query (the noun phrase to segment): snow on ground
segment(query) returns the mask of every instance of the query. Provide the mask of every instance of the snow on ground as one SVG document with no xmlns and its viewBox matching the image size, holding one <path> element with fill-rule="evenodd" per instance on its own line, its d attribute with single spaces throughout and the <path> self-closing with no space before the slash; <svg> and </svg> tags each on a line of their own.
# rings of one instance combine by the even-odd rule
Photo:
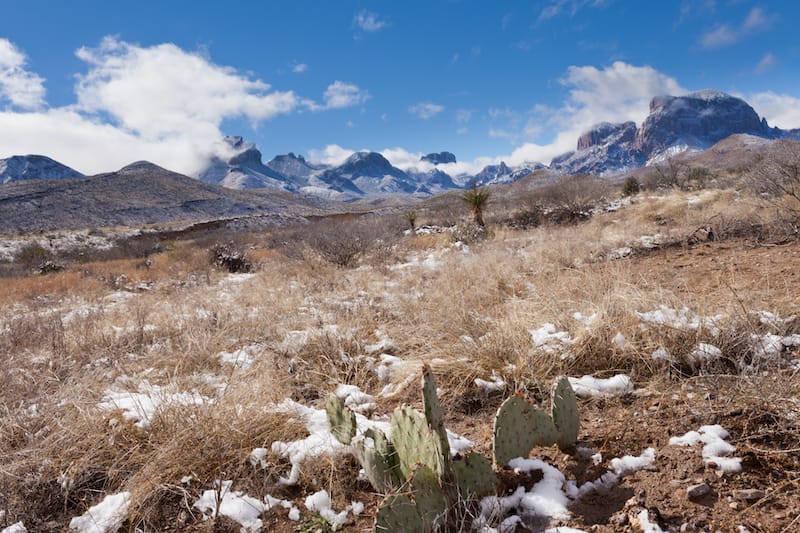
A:
<svg viewBox="0 0 800 533">
<path fill-rule="evenodd" d="M 28 531 L 25 527 L 22 521 L 19 521 L 1 530 L 0 529 L 0 533 L 28 533 Z"/>
<path fill-rule="evenodd" d="M 623 395 L 633 392 L 634 388 L 633 382 L 629 376 L 623 374 L 619 374 L 610 378 L 604 379 L 586 375 L 580 378 L 568 378 L 571 385 L 577 397 L 606 397 Z"/>
<path fill-rule="evenodd" d="M 506 382 L 500 377 L 493 373 L 489 381 L 478 378 L 474 380 L 475 385 L 486 392 L 493 392 L 505 390 L 506 386 Z"/>
<path fill-rule="evenodd" d="M 79 517 L 75 517 L 70 521 L 69 529 L 78 533 L 114 533 L 119 530 L 127 516 L 128 510 L 130 503 L 130 492 L 121 492 L 116 494 L 106 496 L 101 502 L 94 506 L 90 507 L 88 511 Z"/>
<path fill-rule="evenodd" d="M 702 317 L 685 307 L 679 310 L 677 310 L 661 305 L 659 309 L 647 312 L 642 312 L 634 311 L 634 315 L 644 322 L 658 325 L 662 325 L 685 331 L 695 331 L 702 328 L 708 331 L 711 335 L 715 335 L 719 334 L 720 330 L 717 324 L 724 320 L 724 315 L 717 315 L 710 317 Z"/>
<path fill-rule="evenodd" d="M 335 395 L 342 400 L 347 407 L 357 413 L 365 414 L 374 411 L 377 407 L 374 397 L 364 392 L 358 387 L 354 385 L 350 385 L 340 384 L 335 391 Z"/>
<path fill-rule="evenodd" d="M 724 440 L 729 437 L 729 433 L 718 424 L 701 426 L 697 431 L 689 431 L 685 435 L 670 438 L 669 445 L 692 446 L 698 443 L 703 443 L 701 454 L 706 464 L 713 465 L 722 472 L 735 473 L 741 471 L 741 458 L 729 456 L 735 452 L 736 448 Z"/>
<path fill-rule="evenodd" d="M 198 500 L 193 503 L 192 507 L 201 511 L 205 519 L 225 516 L 241 524 L 240 533 L 255 533 L 260 532 L 264 522 L 259 518 L 261 514 L 275 507 L 281 507 L 289 510 L 288 516 L 290 520 L 299 520 L 299 511 L 291 502 L 266 495 L 263 501 L 240 492 L 231 491 L 233 481 L 217 481 L 213 489 L 205 490 Z"/>
<path fill-rule="evenodd" d="M 222 364 L 229 364 L 233 365 L 234 369 L 247 370 L 252 364 L 260 353 L 264 351 L 264 346 L 260 344 L 252 344 L 230 352 L 224 351 L 220 352 L 218 355 Z"/>
<path fill-rule="evenodd" d="M 687 355 L 687 360 L 692 366 L 697 367 L 710 363 L 719 359 L 722 357 L 722 351 L 717 347 L 710 344 L 701 342 L 696 345 L 692 352 Z"/>
<path fill-rule="evenodd" d="M 637 516 L 638 521 L 643 533 L 665 533 L 656 522 L 651 522 L 649 518 L 649 514 L 647 510 L 643 509 Z"/>
<path fill-rule="evenodd" d="M 639 470 L 650 468 L 655 462 L 655 448 L 647 448 L 638 456 L 627 455 L 620 458 L 613 458 L 610 462 L 610 470 L 594 481 L 588 481 L 579 486 L 573 479 L 567 482 L 565 489 L 566 494 L 573 500 L 579 499 L 585 495 L 594 492 L 604 493 L 612 488 L 624 477 L 634 473 Z M 597 459 L 601 460 L 601 456 Z"/>
<path fill-rule="evenodd" d="M 346 522 L 348 513 L 352 512 L 355 516 L 362 513 L 364 509 L 364 504 L 356 501 L 351 502 L 343 511 L 337 513 L 332 509 L 330 497 L 327 491 L 323 490 L 308 496 L 305 500 L 305 505 L 307 509 L 316 512 L 330 524 L 333 531 L 337 530 Z"/>
<path fill-rule="evenodd" d="M 112 411 L 121 410 L 125 420 L 133 421 L 137 427 L 148 430 L 153 420 L 154 416 L 161 408 L 172 405 L 198 405 L 206 403 L 214 403 L 213 399 L 202 396 L 196 392 L 186 392 L 170 391 L 170 387 L 163 387 L 156 385 L 152 385 L 145 379 L 137 385 L 138 392 L 122 391 L 108 389 L 97 407 L 102 410 Z"/>
<path fill-rule="evenodd" d="M 555 325 L 551 323 L 545 323 L 541 328 L 529 330 L 534 345 L 548 353 L 554 353 L 566 349 L 574 342 L 567 331 L 558 331 Z M 568 354 L 563 354 L 562 358 L 568 357 Z"/>
</svg>

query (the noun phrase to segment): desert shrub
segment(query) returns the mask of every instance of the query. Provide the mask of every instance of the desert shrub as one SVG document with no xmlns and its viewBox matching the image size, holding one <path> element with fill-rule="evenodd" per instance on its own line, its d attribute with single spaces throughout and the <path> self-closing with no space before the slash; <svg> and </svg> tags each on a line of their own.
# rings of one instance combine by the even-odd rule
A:
<svg viewBox="0 0 800 533">
<path fill-rule="evenodd" d="M 232 243 L 222 245 L 218 245 L 212 249 L 212 261 L 217 267 L 222 268 L 231 273 L 248 273 L 254 271 L 254 265 L 248 258 L 245 252 L 238 248 Z"/>
<path fill-rule="evenodd" d="M 354 216 L 341 218 L 329 217 L 323 218 L 304 225 L 299 225 L 274 231 L 267 238 L 268 245 L 288 257 L 298 259 L 302 258 L 309 252 L 338 267 L 351 268 L 357 265 L 362 258 L 369 256 L 374 258 L 389 257 L 392 246 L 403 232 L 404 225 L 394 217 L 362 216 Z"/>
<path fill-rule="evenodd" d="M 470 244 L 478 242 L 486 238 L 487 232 L 485 226 L 472 222 L 466 222 L 464 223 L 458 224 L 453 228 L 452 238 L 454 242 L 461 242 L 465 244 Z"/>
<path fill-rule="evenodd" d="M 775 208 L 782 217 L 796 226 L 800 216 L 800 141 L 783 140 L 777 143 L 751 171 L 748 176 L 751 188 Z"/>
<path fill-rule="evenodd" d="M 639 193 L 641 189 L 641 185 L 635 176 L 630 176 L 624 181 L 621 193 L 623 197 L 628 197 L 633 196 Z"/>
</svg>

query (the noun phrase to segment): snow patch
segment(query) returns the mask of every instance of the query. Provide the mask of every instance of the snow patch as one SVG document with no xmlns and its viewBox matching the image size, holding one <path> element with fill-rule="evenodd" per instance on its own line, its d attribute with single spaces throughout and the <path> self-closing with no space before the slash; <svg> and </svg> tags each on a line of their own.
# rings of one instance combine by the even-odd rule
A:
<svg viewBox="0 0 800 533">
<path fill-rule="evenodd" d="M 684 436 L 670 438 L 669 445 L 688 446 L 703 442 L 701 454 L 706 464 L 713 465 L 722 472 L 735 473 L 741 471 L 741 458 L 735 457 L 729 457 L 737 448 L 725 441 L 730 434 L 720 425 L 703 425 L 696 431 L 689 431 Z"/>
<path fill-rule="evenodd" d="M 145 380 L 138 384 L 138 392 L 107 390 L 102 400 L 98 405 L 99 409 L 108 411 L 121 410 L 125 419 L 134 422 L 136 426 L 145 429 L 149 429 L 155 414 L 161 409 L 168 406 L 185 405 L 200 405 L 206 403 L 214 403 L 213 399 L 202 396 L 196 392 L 169 392 L 166 387 L 151 384 Z"/>
<path fill-rule="evenodd" d="M 114 533 L 120 529 L 127 515 L 130 502 L 130 492 L 121 492 L 116 494 L 106 496 L 101 502 L 94 506 L 90 507 L 88 511 L 81 516 L 72 518 L 69 525 L 69 529 L 78 533 Z"/>
<path fill-rule="evenodd" d="M 576 395 L 580 397 L 600 397 L 619 396 L 633 392 L 634 388 L 633 382 L 629 376 L 623 374 L 619 374 L 610 378 L 604 379 L 586 375 L 580 378 L 568 378 L 571 385 Z"/>
</svg>

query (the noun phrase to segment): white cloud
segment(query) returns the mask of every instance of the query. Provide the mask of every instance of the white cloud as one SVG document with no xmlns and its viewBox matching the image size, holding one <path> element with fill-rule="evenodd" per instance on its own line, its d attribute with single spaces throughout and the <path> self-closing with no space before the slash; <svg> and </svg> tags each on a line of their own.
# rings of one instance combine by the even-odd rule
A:
<svg viewBox="0 0 800 533">
<path fill-rule="evenodd" d="M 776 62 L 776 57 L 772 53 L 768 52 L 761 59 L 756 66 L 755 71 L 758 74 L 762 74 L 766 72 L 772 68 Z"/>
<path fill-rule="evenodd" d="M 82 47 L 75 54 L 89 65 L 87 72 L 77 77 L 75 105 L 44 109 L 42 81 L 38 76 L 24 71 L 24 58 L 10 42 L 0 40 L 0 61 L 6 70 L 14 71 L 13 80 L 27 80 L 28 91 L 15 92 L 17 100 L 11 102 L 25 111 L 7 109 L 0 113 L 0 157 L 31 153 L 45 154 L 88 174 L 115 170 L 133 161 L 143 159 L 176 171 L 191 174 L 198 172 L 211 155 L 230 155 L 219 126 L 225 119 L 243 117 L 257 123 L 310 104 L 292 92 L 274 90 L 266 83 L 239 73 L 233 68 L 217 65 L 201 54 L 184 51 L 171 43 L 143 47 L 108 37 L 96 48 Z M 335 82 L 325 94 L 326 105 L 339 106 L 348 101 L 340 95 L 343 84 Z"/>
<path fill-rule="evenodd" d="M 30 110 L 41 109 L 45 104 L 45 96 L 44 79 L 37 75 L 26 70 L 27 57 L 12 43 L 8 39 L 0 38 L 0 101 L 6 100 L 13 106 L 23 109 Z"/>
<path fill-rule="evenodd" d="M 775 126 L 786 129 L 800 128 L 800 98 L 785 94 L 777 94 L 771 91 L 752 94 L 746 97 L 746 101 L 751 104 L 758 114 L 766 119 L 771 126 Z"/>
<path fill-rule="evenodd" d="M 357 151 L 344 148 L 336 144 L 330 144 L 321 149 L 315 149 L 309 150 L 309 160 L 314 163 L 335 166 L 340 165 L 344 162 Z"/>
<path fill-rule="evenodd" d="M 540 12 L 538 21 L 548 20 L 566 12 L 571 16 L 575 16 L 579 11 L 585 7 L 602 7 L 610 3 L 610 0 L 550 0 Z"/>
<path fill-rule="evenodd" d="M 354 25 L 364 31 L 369 32 L 375 32 L 385 27 L 388 23 L 384 20 L 381 20 L 378 14 L 365 10 L 363 10 L 355 15 L 353 22 Z"/>
<path fill-rule="evenodd" d="M 104 113 L 113 117 L 123 127 L 151 140 L 189 133 L 195 128 L 217 129 L 224 118 L 241 116 L 250 118 L 255 122 L 268 119 L 291 111 L 298 106 L 299 100 L 292 91 L 271 91 L 269 84 L 242 76 L 231 68 L 214 65 L 198 54 L 187 52 L 172 44 L 162 44 L 145 48 L 106 37 L 98 48 L 83 47 L 77 51 L 77 56 L 92 66 L 87 74 L 79 77 L 77 89 L 79 110 L 90 113 Z"/>
<path fill-rule="evenodd" d="M 745 18 L 740 25 L 734 26 L 727 24 L 718 25 L 703 34 L 700 39 L 701 45 L 706 48 L 719 48 L 733 44 L 752 34 L 766 30 L 770 27 L 772 21 L 775 17 L 767 13 L 759 7 L 755 7 L 750 10 Z"/>
<path fill-rule="evenodd" d="M 467 109 L 458 109 L 456 112 L 456 119 L 457 123 L 462 124 L 467 124 L 470 120 L 474 111 Z"/>
<path fill-rule="evenodd" d="M 577 138 L 591 127 L 601 122 L 614 122 L 635 121 L 639 126 L 649 112 L 649 103 L 653 96 L 666 94 L 681 95 L 687 92 L 676 80 L 648 66 L 636 66 L 618 61 L 608 67 L 600 69 L 592 66 L 570 66 L 561 83 L 569 88 L 568 97 L 558 109 L 535 105 L 524 128 L 533 135 L 542 124 L 558 127 L 559 131 L 549 144 L 525 143 L 508 155 L 495 158 L 514 165 L 537 161 L 547 163 L 555 156 L 575 149 Z M 495 116 L 514 115 L 507 110 L 498 110 Z"/>
<path fill-rule="evenodd" d="M 308 67 L 308 65 L 303 63 L 298 63 L 300 64 L 295 64 L 292 68 L 292 72 L 295 73 L 303 73 L 307 71 Z"/>
<path fill-rule="evenodd" d="M 739 33 L 728 25 L 721 25 L 705 33 L 701 37 L 701 44 L 706 48 L 716 48 L 726 46 L 735 43 L 739 38 Z"/>
<path fill-rule="evenodd" d="M 324 109 L 336 109 L 350 107 L 362 104 L 370 97 L 368 92 L 359 88 L 357 85 L 340 81 L 337 80 L 328 86 L 324 94 Z"/>
<path fill-rule="evenodd" d="M 444 111 L 444 106 L 430 102 L 421 102 L 408 107 L 409 112 L 422 119 L 427 120 Z"/>
</svg>

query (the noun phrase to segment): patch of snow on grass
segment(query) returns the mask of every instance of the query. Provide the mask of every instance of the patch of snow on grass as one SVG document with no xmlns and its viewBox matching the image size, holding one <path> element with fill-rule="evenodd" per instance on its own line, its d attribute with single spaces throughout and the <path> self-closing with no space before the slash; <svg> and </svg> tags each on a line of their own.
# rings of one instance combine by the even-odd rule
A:
<svg viewBox="0 0 800 533">
<path fill-rule="evenodd" d="M 690 354 L 687 355 L 688 362 L 692 365 L 697 366 L 709 363 L 717 360 L 722 357 L 722 351 L 718 347 L 705 343 L 698 343 Z"/>
<path fill-rule="evenodd" d="M 735 457 L 729 457 L 737 448 L 724 440 L 730 435 L 721 425 L 703 425 L 696 431 L 689 431 L 684 436 L 670 438 L 669 445 L 688 446 L 703 442 L 701 454 L 706 464 L 715 465 L 717 469 L 724 472 L 735 473 L 741 471 L 741 458 Z"/>
<path fill-rule="evenodd" d="M 206 403 L 213 403 L 214 400 L 203 396 L 195 392 L 168 392 L 166 388 L 151 384 L 147 381 L 142 381 L 138 386 L 138 392 L 107 390 L 102 400 L 98 405 L 98 409 L 110 411 L 122 410 L 124 419 L 135 422 L 135 426 L 145 429 L 149 428 L 157 411 L 164 406 L 177 405 L 200 405 Z"/>
<path fill-rule="evenodd" d="M 358 387 L 354 385 L 350 385 L 340 384 L 335 391 L 335 395 L 343 401 L 345 405 L 355 412 L 363 414 L 374 411 L 377 407 L 374 397 L 364 392 Z"/>
<path fill-rule="evenodd" d="M 477 377 L 474 381 L 475 385 L 486 392 L 492 392 L 501 391 L 506 388 L 506 382 L 500 377 L 493 373 L 490 381 L 484 380 Z"/>
<path fill-rule="evenodd" d="M 193 503 L 192 507 L 202 511 L 205 520 L 219 516 L 225 516 L 235 521 L 241 525 L 240 533 L 256 533 L 261 531 L 263 523 L 259 516 L 264 512 L 270 509 L 270 505 L 244 493 L 231 491 L 232 481 L 216 482 L 216 488 L 204 491 L 200 498 Z"/>
<path fill-rule="evenodd" d="M 573 342 L 568 332 L 564 331 L 558 331 L 555 325 L 551 323 L 546 323 L 538 329 L 529 330 L 534 345 L 549 353 L 554 353 L 559 350 L 570 346 Z"/>
<path fill-rule="evenodd" d="M 29 531 L 25 527 L 22 521 L 19 521 L 1 530 L 0 529 L 0 533 L 26 533 Z"/>
<path fill-rule="evenodd" d="M 629 376 L 623 374 L 619 374 L 610 378 L 604 379 L 586 375 L 580 378 L 568 378 L 571 385 L 576 395 L 580 397 L 602 397 L 619 396 L 633 392 L 634 388 L 633 382 Z"/>
<path fill-rule="evenodd" d="M 337 531 L 346 522 L 348 513 L 351 512 L 356 515 L 361 514 L 364 509 L 364 504 L 356 501 L 352 502 L 342 511 L 337 513 L 332 509 L 330 497 L 327 491 L 322 490 L 307 497 L 305 501 L 306 508 L 312 511 L 316 512 L 330 524 L 333 531 Z"/>
<path fill-rule="evenodd" d="M 254 354 L 262 350 L 263 346 L 256 344 L 237 349 L 232 352 L 222 351 L 218 355 L 222 364 L 231 364 L 235 369 L 246 370 L 251 366 L 255 359 Z"/>
<path fill-rule="evenodd" d="M 659 309 L 647 312 L 642 312 L 634 311 L 634 315 L 642 321 L 657 325 L 662 325 L 685 331 L 694 331 L 700 329 L 707 329 L 711 335 L 716 335 L 721 331 L 716 324 L 723 320 L 724 315 L 718 315 L 711 317 L 701 317 L 687 308 L 687 307 L 677 310 L 661 305 Z"/>
<path fill-rule="evenodd" d="M 113 495 L 108 495 L 98 504 L 89 508 L 87 512 L 80 516 L 72 518 L 69 525 L 69 529 L 78 533 L 115 533 L 122 525 L 127 515 L 130 502 L 130 492 L 121 492 Z"/>
</svg>

